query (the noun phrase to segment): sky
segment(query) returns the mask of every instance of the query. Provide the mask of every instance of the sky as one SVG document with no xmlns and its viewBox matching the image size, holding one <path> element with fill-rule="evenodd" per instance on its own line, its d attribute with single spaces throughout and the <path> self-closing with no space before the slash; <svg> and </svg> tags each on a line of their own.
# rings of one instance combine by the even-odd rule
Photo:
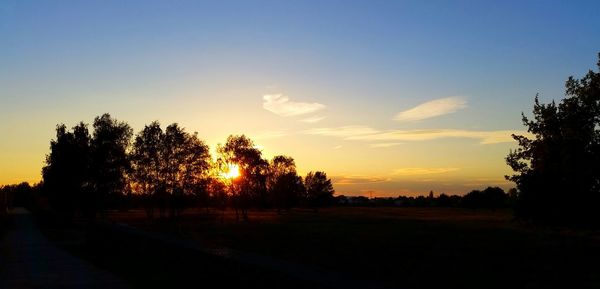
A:
<svg viewBox="0 0 600 289">
<path fill-rule="evenodd" d="M 580 77 L 595 67 L 600 46 L 600 1 L 184 1 L 49 1 L 0 0 L 0 185 L 26 181 L 38 183 L 56 124 L 63 123 L 70 127 L 81 121 L 88 123 L 105 112 L 130 124 L 136 132 L 155 119 L 165 126 L 175 122 L 196 133 L 213 148 L 231 134 L 246 134 L 261 148 L 266 159 L 281 154 L 293 156 L 300 174 L 322 169 L 332 178 L 336 194 L 390 196 L 435 193 L 460 194 L 490 186 L 513 187 L 503 176 L 511 173 L 503 158 L 517 146 L 509 134 L 524 132 L 520 113 L 530 113 L 536 93 L 543 102 L 564 98 L 564 81 L 570 76 Z"/>
</svg>

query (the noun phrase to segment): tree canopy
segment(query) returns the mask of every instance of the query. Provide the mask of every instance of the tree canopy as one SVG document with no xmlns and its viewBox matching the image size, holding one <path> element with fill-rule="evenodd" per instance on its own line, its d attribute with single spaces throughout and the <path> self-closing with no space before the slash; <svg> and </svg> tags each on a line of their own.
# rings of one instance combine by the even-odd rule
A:
<svg viewBox="0 0 600 289">
<path fill-rule="evenodd" d="M 280 155 L 274 157 L 269 164 L 269 170 L 267 182 L 267 186 L 271 201 L 278 210 L 284 209 L 288 209 L 298 204 L 299 200 L 303 197 L 305 190 L 301 177 L 297 175 L 295 163 L 292 157 Z"/>
<path fill-rule="evenodd" d="M 516 183 L 518 189 L 516 213 L 518 217 L 549 223 L 582 224 L 600 224 L 600 211 L 598 207 L 600 199 L 600 73 L 590 70 L 582 79 L 571 77 L 566 81 L 566 96 L 557 104 L 553 102 L 546 104 L 540 103 L 536 95 L 533 111 L 533 120 L 523 115 L 523 122 L 531 136 L 513 135 L 519 146 L 507 156 L 506 161 L 516 174 L 506 177 Z M 600 70 L 600 53 L 598 66 Z"/>
<path fill-rule="evenodd" d="M 321 207 L 327 206 L 331 204 L 333 200 L 334 189 L 330 179 L 328 179 L 326 173 L 320 171 L 315 172 L 309 172 L 305 178 L 305 183 L 307 198 L 310 205 L 315 209 Z"/>
<path fill-rule="evenodd" d="M 50 141 L 50 149 L 43 172 L 43 190 L 54 210 L 70 218 L 79 213 L 93 218 L 100 210 L 128 208 L 134 202 L 145 207 L 149 217 L 153 218 L 155 208 L 159 208 L 160 216 L 177 217 L 185 207 L 194 205 L 213 206 L 223 208 L 229 203 L 244 220 L 248 218 L 247 211 L 250 207 L 287 209 L 304 204 L 310 204 L 317 207 L 331 204 L 333 189 L 331 182 L 323 172 L 310 173 L 307 177 L 308 193 L 301 178 L 297 173 L 293 157 L 281 155 L 274 157 L 271 162 L 267 161 L 251 139 L 243 135 L 230 135 L 224 144 L 218 144 L 216 160 L 212 159 L 208 145 L 198 137 L 197 133 L 190 133 L 175 123 L 163 129 L 157 120 L 145 126 L 132 140 L 133 130 L 127 123 L 119 121 L 106 114 L 95 118 L 90 132 L 87 124 L 82 122 L 70 130 L 63 124 L 57 126 L 55 139 Z"/>
</svg>

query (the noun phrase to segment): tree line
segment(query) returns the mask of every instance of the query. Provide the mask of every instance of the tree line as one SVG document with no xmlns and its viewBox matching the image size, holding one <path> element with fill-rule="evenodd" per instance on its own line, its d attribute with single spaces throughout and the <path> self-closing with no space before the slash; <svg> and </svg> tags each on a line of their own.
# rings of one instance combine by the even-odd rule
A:
<svg viewBox="0 0 600 289">
<path fill-rule="evenodd" d="M 8 185 L 0 186 L 0 215 L 7 214 L 10 209 L 14 207 L 31 207 L 34 199 L 40 190 L 40 184 L 32 186 L 26 182 L 21 182 L 23 183 Z"/>
<path fill-rule="evenodd" d="M 477 209 L 496 209 L 512 207 L 515 201 L 516 193 L 516 189 L 511 189 L 507 194 L 501 187 L 488 187 L 483 190 L 473 190 L 464 195 L 450 195 L 443 193 L 437 195 L 432 191 L 426 196 L 411 196 L 385 197 L 379 197 L 369 198 L 365 196 L 350 196 L 340 195 L 335 197 L 335 204 L 341 206 L 374 207 L 455 207 Z"/>
<path fill-rule="evenodd" d="M 87 124 L 81 122 L 69 130 L 63 123 L 56 127 L 56 138 L 50 141 L 50 152 L 47 156 L 42 172 L 41 190 L 52 209 L 69 218 L 79 215 L 89 218 L 93 218 L 107 209 L 126 209 L 132 206 L 143 206 L 150 218 L 178 217 L 187 206 L 198 206 L 223 208 L 230 207 L 234 209 L 238 219 L 248 219 L 248 208 L 275 208 L 280 212 L 296 206 L 304 206 L 316 208 L 332 204 L 334 190 L 331 181 L 323 171 L 309 172 L 304 178 L 298 175 L 293 157 L 278 155 L 271 160 L 265 160 L 253 141 L 244 135 L 230 135 L 224 144 L 217 145 L 217 154 L 213 160 L 207 144 L 198 137 L 197 133 L 190 133 L 176 123 L 169 125 L 163 129 L 157 121 L 150 123 L 135 135 L 127 123 L 114 119 L 109 113 L 95 118 L 90 129 Z"/>
</svg>

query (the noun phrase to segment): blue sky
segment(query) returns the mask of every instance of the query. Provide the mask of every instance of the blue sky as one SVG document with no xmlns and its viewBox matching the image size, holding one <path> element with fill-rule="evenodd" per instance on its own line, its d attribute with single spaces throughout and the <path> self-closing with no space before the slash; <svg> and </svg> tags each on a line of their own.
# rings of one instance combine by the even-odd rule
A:
<svg viewBox="0 0 600 289">
<path fill-rule="evenodd" d="M 503 142 L 481 144 L 488 132 L 522 130 L 520 112 L 529 112 L 536 92 L 546 101 L 563 97 L 563 83 L 569 75 L 581 76 L 595 65 L 600 46 L 600 1 L 187 1 L 2 1 L 0 5 L 0 133 L 4 136 L 0 149 L 0 183 L 37 180 L 56 123 L 74 124 L 81 119 L 90 123 L 93 117 L 107 111 L 138 129 L 157 118 L 164 124 L 176 122 L 199 134 L 213 147 L 231 133 L 248 133 L 263 147 L 266 156 L 284 153 L 295 157 L 300 171 L 322 169 L 335 178 L 337 191 L 357 195 L 371 190 L 381 194 L 418 193 L 434 190 L 458 193 L 484 185 L 511 186 L 501 179 L 508 171 L 502 158 L 515 143 Z M 381 140 L 383 133 L 443 132 L 443 136 L 417 140 L 405 137 Z M 321 104 L 321 108 L 296 115 L 282 115 L 278 108 L 296 109 L 303 104 Z M 398 114 L 412 109 L 412 113 L 427 115 L 424 119 L 398 118 Z M 286 101 L 269 111 L 265 95 Z M 332 135 L 332 131 L 348 131 L 344 136 Z M 441 110 L 432 117 L 431 110 Z"/>
</svg>

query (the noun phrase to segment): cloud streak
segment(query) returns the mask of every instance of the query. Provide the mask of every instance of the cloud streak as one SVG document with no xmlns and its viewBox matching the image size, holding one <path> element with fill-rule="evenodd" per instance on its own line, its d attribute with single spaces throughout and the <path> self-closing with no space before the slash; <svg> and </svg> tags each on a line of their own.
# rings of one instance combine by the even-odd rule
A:
<svg viewBox="0 0 600 289">
<path fill-rule="evenodd" d="M 524 135 L 528 135 L 528 132 L 513 130 L 495 130 L 491 131 L 475 130 L 447 129 L 402 130 L 395 130 L 379 131 L 367 126 L 356 125 L 354 126 L 347 126 L 328 128 L 315 128 L 302 132 L 306 134 L 340 137 L 349 140 L 358 140 L 376 142 L 389 142 L 424 141 L 447 138 L 463 138 L 479 140 L 480 144 L 495 144 L 500 143 L 513 142 L 512 134 Z"/>
<path fill-rule="evenodd" d="M 392 142 L 390 143 L 376 143 L 370 144 L 370 147 L 373 148 L 386 148 L 401 145 L 405 143 L 399 142 Z"/>
<path fill-rule="evenodd" d="M 394 170 L 392 174 L 398 176 L 410 176 L 421 175 L 438 174 L 442 174 L 452 172 L 459 170 L 459 168 L 402 168 Z"/>
<path fill-rule="evenodd" d="M 447 97 L 426 102 L 408 110 L 398 113 L 393 119 L 399 121 L 411 122 L 418 121 L 448 114 L 453 113 L 459 110 L 467 107 L 467 102 L 463 98 L 459 97 Z"/>
<path fill-rule="evenodd" d="M 426 130 L 393 130 L 377 134 L 365 135 L 357 135 L 349 137 L 347 139 L 356 140 L 381 141 L 424 141 L 445 138 L 462 138 L 477 139 L 482 144 L 495 144 L 500 143 L 513 142 L 512 134 L 526 134 L 526 132 L 511 130 L 481 131 L 450 129 L 428 129 Z"/>
<path fill-rule="evenodd" d="M 377 177 L 355 176 L 335 176 L 337 177 L 332 177 L 332 182 L 336 185 L 346 185 L 363 184 L 376 183 L 387 182 L 391 180 L 390 178 Z"/>
<path fill-rule="evenodd" d="M 327 117 L 319 116 L 314 116 L 307 118 L 300 120 L 300 121 L 308 123 L 315 123 L 320 121 L 326 118 Z"/>
<path fill-rule="evenodd" d="M 282 94 L 271 94 L 263 96 L 263 108 L 271 112 L 281 116 L 292 116 L 301 115 L 305 114 L 312 113 L 325 108 L 325 105 L 320 103 L 316 103 L 298 102 L 292 101 L 286 96 Z"/>
</svg>

